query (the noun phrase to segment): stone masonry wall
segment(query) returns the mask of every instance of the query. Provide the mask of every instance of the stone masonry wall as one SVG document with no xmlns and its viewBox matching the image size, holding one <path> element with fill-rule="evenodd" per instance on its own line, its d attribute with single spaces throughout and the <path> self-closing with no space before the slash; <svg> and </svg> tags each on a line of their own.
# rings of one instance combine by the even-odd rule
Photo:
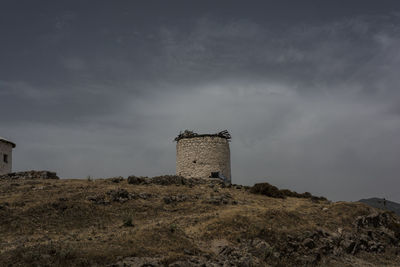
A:
<svg viewBox="0 0 400 267">
<path fill-rule="evenodd" d="M 176 170 L 178 175 L 189 178 L 208 178 L 211 174 L 211 172 L 220 172 L 231 182 L 230 155 L 229 143 L 227 139 L 215 136 L 204 136 L 202 137 L 184 138 L 179 140 L 177 143 L 177 161 Z"/>
<path fill-rule="evenodd" d="M 6 174 L 11 172 L 12 168 L 12 145 L 8 143 L 0 141 L 0 175 Z M 8 155 L 8 163 L 4 162 L 4 154 Z"/>
</svg>

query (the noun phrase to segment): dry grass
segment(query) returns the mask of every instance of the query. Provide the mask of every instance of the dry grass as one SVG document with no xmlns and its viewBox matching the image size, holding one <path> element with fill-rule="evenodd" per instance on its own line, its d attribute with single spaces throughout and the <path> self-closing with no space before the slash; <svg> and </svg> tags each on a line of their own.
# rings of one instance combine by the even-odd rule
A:
<svg viewBox="0 0 400 267">
<path fill-rule="evenodd" d="M 369 214 L 373 209 L 359 203 L 353 203 L 321 201 L 317 203 L 305 198 L 292 198 L 280 199 L 251 194 L 245 189 L 212 187 L 206 184 L 192 187 L 171 185 L 131 185 L 125 180 L 119 183 L 114 183 L 110 180 L 26 180 L 4 181 L 0 182 L 0 241 L 0 266 L 5 266 L 11 263 L 17 265 L 58 266 L 103 266 L 116 261 L 117 257 L 140 256 L 167 256 L 166 258 L 175 259 L 184 256 L 183 250 L 189 250 L 195 253 L 214 253 L 211 243 L 221 240 L 235 245 L 243 240 L 259 237 L 271 242 L 278 241 L 281 235 L 297 234 L 303 231 L 319 228 L 335 231 L 339 228 L 350 229 L 356 216 Z M 113 202 L 107 205 L 97 204 L 87 198 L 95 196 L 102 196 L 108 198 L 107 191 L 124 188 L 131 194 L 146 193 L 152 195 L 147 199 L 130 199 L 123 203 Z M 216 205 L 207 202 L 212 195 L 229 195 L 231 201 L 227 204 Z M 186 195 L 186 201 L 166 204 L 162 198 L 177 195 Z M 131 220 L 133 226 L 126 226 L 126 220 Z"/>
</svg>

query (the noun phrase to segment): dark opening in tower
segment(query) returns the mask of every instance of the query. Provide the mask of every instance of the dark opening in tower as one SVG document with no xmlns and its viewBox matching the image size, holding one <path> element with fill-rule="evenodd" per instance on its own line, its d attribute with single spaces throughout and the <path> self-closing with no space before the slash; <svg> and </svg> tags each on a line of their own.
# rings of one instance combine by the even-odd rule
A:
<svg viewBox="0 0 400 267">
<path fill-rule="evenodd" d="M 211 172 L 210 178 L 220 178 L 220 176 L 219 172 Z"/>
</svg>

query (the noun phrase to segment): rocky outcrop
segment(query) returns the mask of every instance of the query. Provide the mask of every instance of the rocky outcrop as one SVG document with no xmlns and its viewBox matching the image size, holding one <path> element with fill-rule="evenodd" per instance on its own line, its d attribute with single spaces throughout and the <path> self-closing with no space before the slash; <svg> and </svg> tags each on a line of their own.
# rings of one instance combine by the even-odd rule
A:
<svg viewBox="0 0 400 267">
<path fill-rule="evenodd" d="M 300 265 L 314 264 L 319 263 L 323 258 L 338 257 L 348 254 L 355 255 L 363 251 L 370 253 L 383 253 L 389 247 L 394 248 L 400 246 L 400 223 L 396 217 L 387 212 L 383 212 L 357 217 L 353 224 L 354 228 L 350 231 L 345 231 L 340 228 L 334 232 L 328 232 L 321 228 L 313 231 L 304 231 L 303 233 L 295 235 L 283 235 L 274 238 L 276 239 L 274 246 L 281 258 Z M 269 263 L 278 263 L 273 261 Z M 266 236 L 274 236 L 272 234 Z"/>
<path fill-rule="evenodd" d="M 163 199 L 164 203 L 167 204 L 174 204 L 178 202 L 183 202 L 187 200 L 187 196 L 180 194 L 179 195 L 165 196 Z"/>
<path fill-rule="evenodd" d="M 229 193 L 221 194 L 217 194 L 213 193 L 211 194 L 210 194 L 209 198 L 205 199 L 204 202 L 210 204 L 216 205 L 220 205 L 233 204 L 233 205 L 237 204 L 237 201 L 233 199 L 231 195 Z"/>
<path fill-rule="evenodd" d="M 316 266 L 324 265 L 324 262 L 347 255 L 354 255 L 364 251 L 370 253 L 383 253 L 387 247 L 398 247 L 400 243 L 400 224 L 395 217 L 388 213 L 378 213 L 358 217 L 354 222 L 354 229 L 346 232 L 341 229 L 335 232 L 328 232 L 321 228 L 311 231 L 305 231 L 296 235 L 285 235 L 275 236 L 267 235 L 262 238 L 257 238 L 241 241 L 237 244 L 227 244 L 219 247 L 212 253 L 207 252 L 199 253 L 185 252 L 185 255 L 178 259 L 171 261 L 164 257 L 135 257 L 123 258 L 114 264 L 109 265 L 114 267 L 125 266 L 164 266 L 177 267 L 190 266 L 194 267 L 207 266 L 242 266 L 246 267 L 255 266 Z"/>
<path fill-rule="evenodd" d="M 0 179 L 59 179 L 59 178 L 56 173 L 57 172 L 43 171 L 35 171 L 33 170 L 31 171 L 17 172 L 5 174 L 0 176 Z"/>
<path fill-rule="evenodd" d="M 203 184 L 211 184 L 225 186 L 224 182 L 220 179 L 213 179 L 191 178 L 187 178 L 177 175 L 167 175 L 152 177 L 153 178 L 145 177 L 138 177 L 133 175 L 129 176 L 127 180 L 129 184 L 140 185 L 152 184 L 168 186 L 169 185 L 175 185 L 179 186 L 182 185 L 189 186 L 193 186 Z"/>
<path fill-rule="evenodd" d="M 126 190 L 121 188 L 113 190 L 109 190 L 106 194 L 107 195 L 99 195 L 91 196 L 87 197 L 87 201 L 88 200 L 95 204 L 102 205 L 108 205 L 112 202 L 116 202 L 123 203 L 127 202 L 129 200 L 137 199 L 141 199 L 146 200 L 152 197 L 152 195 L 148 193 L 140 193 L 136 194 L 134 193 L 130 193 Z"/>
<path fill-rule="evenodd" d="M 266 256 L 263 254 L 271 252 L 271 246 L 263 240 L 258 239 L 256 240 L 247 242 L 238 247 L 228 245 L 219 247 L 217 251 L 212 254 L 194 255 L 194 253 L 190 251 L 185 251 L 185 256 L 180 259 L 174 260 L 170 260 L 164 257 L 132 257 L 124 258 L 113 264 L 109 265 L 109 267 L 118 267 L 139 266 L 143 267 L 147 266 L 160 267 L 166 266 L 171 267 L 187 267 L 218 266 L 239 266 L 243 267 L 258 266 L 266 266 L 262 263 L 262 259 Z M 270 254 L 273 258 L 274 255 Z"/>
</svg>

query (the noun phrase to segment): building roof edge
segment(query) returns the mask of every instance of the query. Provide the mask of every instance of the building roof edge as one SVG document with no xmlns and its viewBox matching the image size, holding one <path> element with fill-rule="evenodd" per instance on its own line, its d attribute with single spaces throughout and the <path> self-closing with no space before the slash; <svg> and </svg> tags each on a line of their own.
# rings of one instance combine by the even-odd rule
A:
<svg viewBox="0 0 400 267">
<path fill-rule="evenodd" d="M 0 142 L 8 143 L 8 144 L 12 145 L 13 148 L 17 147 L 16 146 L 16 144 L 4 138 L 0 137 Z"/>
</svg>

